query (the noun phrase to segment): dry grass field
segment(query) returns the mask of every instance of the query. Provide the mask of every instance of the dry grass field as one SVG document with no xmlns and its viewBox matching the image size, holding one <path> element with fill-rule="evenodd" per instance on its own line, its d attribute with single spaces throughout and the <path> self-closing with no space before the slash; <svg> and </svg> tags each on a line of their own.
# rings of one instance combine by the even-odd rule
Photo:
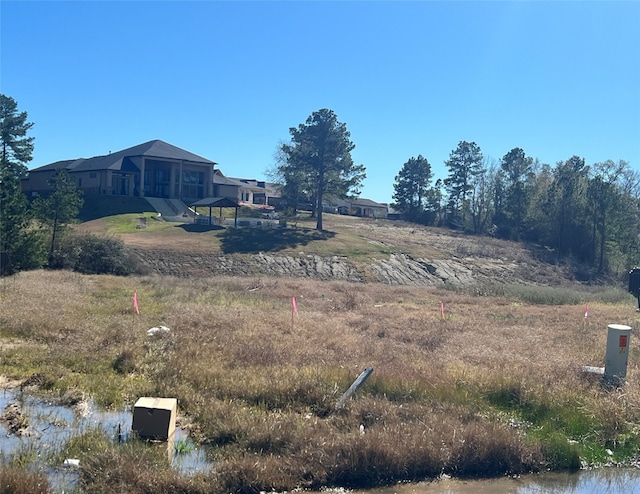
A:
<svg viewBox="0 0 640 494">
<path fill-rule="evenodd" d="M 578 468 L 581 464 L 632 461 L 637 457 L 640 419 L 640 375 L 637 340 L 631 338 L 627 384 L 620 388 L 605 388 L 596 377 L 582 373 L 583 365 L 603 366 L 607 324 L 616 323 L 639 327 L 633 300 L 618 290 L 572 291 L 555 287 L 540 288 L 554 304 L 544 305 L 527 302 L 526 290 L 493 297 L 440 288 L 257 277 L 174 278 L 163 276 L 114 277 L 81 275 L 69 272 L 32 271 L 0 280 L 0 373 L 6 382 L 24 382 L 26 389 L 72 405 L 91 396 L 102 408 L 130 406 L 141 396 L 177 397 L 181 427 L 189 429 L 193 440 L 206 446 L 213 466 L 209 473 L 182 477 L 141 443 L 116 444 L 95 433 L 62 448 L 81 460 L 80 492 L 174 492 L 253 493 L 328 486 L 365 487 L 436 477 L 442 473 L 462 477 L 483 477 L 548 469 Z M 0 479 L 25 488 L 42 480 L 28 462 L 4 457 Z M 342 410 L 334 407 L 341 395 L 366 366 L 374 369 L 372 376 Z M 162 324 L 170 328 L 170 334 L 148 337 L 147 329 Z M 135 290 L 141 313 L 136 316 L 131 302 Z M 291 300 L 295 295 L 300 314 L 293 316 Z M 52 459 L 38 458 L 42 469 Z"/>
<path fill-rule="evenodd" d="M 363 274 L 368 263 L 397 254 L 432 260 L 454 259 L 482 276 L 474 287 L 440 283 L 427 286 L 382 284 L 261 276 L 213 276 L 205 270 L 177 277 L 152 274 L 124 277 L 84 275 L 66 271 L 31 271 L 0 280 L 0 386 L 13 386 L 62 404 L 78 406 L 90 399 L 105 409 L 131 407 L 141 395 L 178 398 L 180 426 L 206 451 L 212 466 L 209 472 L 183 476 L 146 443 L 134 440 L 119 444 L 99 430 L 84 431 L 54 452 L 43 454 L 24 451 L 0 459 L 0 492 L 51 492 L 44 473 L 63 458 L 80 458 L 79 492 L 254 493 L 331 486 L 362 488 L 447 475 L 462 477 L 487 477 L 550 469 L 572 469 L 591 464 L 632 463 L 638 458 L 640 416 L 639 349 L 632 335 L 626 384 L 620 388 L 604 386 L 600 378 L 582 371 L 584 365 L 603 367 L 608 324 L 639 326 L 634 300 L 619 287 L 579 287 L 566 267 L 547 263 L 525 246 L 392 222 L 326 215 L 326 232 L 314 232 L 312 219 L 297 219 L 284 231 L 194 229 L 186 225 L 149 221 L 148 229 L 136 229 L 139 213 L 94 219 L 79 226 L 79 230 L 116 236 L 138 251 L 175 260 L 175 269 L 207 254 L 243 257 L 262 251 L 287 255 L 344 256 Z M 366 367 L 374 368 L 371 376 L 344 408 L 335 408 L 340 396 Z M 147 330 L 161 324 L 171 329 L 168 333 L 148 337 Z M 136 292 L 141 313 L 136 315 L 131 299 Z M 292 314 L 292 297 L 296 297 L 299 314 Z"/>
</svg>

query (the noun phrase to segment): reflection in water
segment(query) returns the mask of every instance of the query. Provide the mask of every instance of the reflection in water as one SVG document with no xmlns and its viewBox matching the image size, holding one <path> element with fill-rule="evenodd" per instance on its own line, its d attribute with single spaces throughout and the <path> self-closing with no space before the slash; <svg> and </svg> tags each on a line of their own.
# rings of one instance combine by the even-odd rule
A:
<svg viewBox="0 0 640 494">
<path fill-rule="evenodd" d="M 436 481 L 396 485 L 391 487 L 369 491 L 356 491 L 352 494 L 470 494 L 480 493 L 503 494 L 559 494 L 563 493 L 580 494 L 640 494 L 640 469 L 611 467 L 570 473 L 545 473 L 511 478 L 507 477 L 487 480 L 462 480 L 443 478 Z M 33 434 L 29 436 L 11 435 L 4 425 L 0 425 L 0 433 L 3 437 L 0 443 L 0 458 L 8 458 L 17 453 L 34 449 L 43 457 L 50 452 L 54 452 L 72 437 L 93 428 L 100 428 L 115 439 L 121 432 L 123 439 L 127 439 L 132 421 L 132 411 L 102 411 L 90 406 L 86 414 L 79 416 L 67 407 L 59 406 L 31 396 L 21 394 L 17 389 L 0 391 L 0 414 L 10 403 L 21 402 L 21 411 L 27 418 Z M 205 450 L 189 442 L 188 433 L 177 427 L 172 441 L 157 446 L 166 448 L 173 467 L 184 475 L 209 470 L 210 464 L 206 458 Z M 49 471 L 49 478 L 54 490 L 71 489 L 77 480 L 77 470 L 59 467 Z"/>
<path fill-rule="evenodd" d="M 622 468 L 606 467 L 598 469 L 587 470 L 571 473 L 553 473 L 547 472 L 539 474 L 525 475 L 515 478 L 506 477 L 497 479 L 479 480 L 440 479 L 432 482 L 423 482 L 411 484 L 399 484 L 392 487 L 367 491 L 357 491 L 353 494 L 471 494 L 480 493 L 505 494 L 640 494 L 640 468 Z"/>
<path fill-rule="evenodd" d="M 125 440 L 129 438 L 132 421 L 132 414 L 131 410 L 113 411 L 103 411 L 90 404 L 83 414 L 77 414 L 70 408 L 54 404 L 42 399 L 23 394 L 17 389 L 0 390 L 0 416 L 11 403 L 19 403 L 21 412 L 29 426 L 28 435 L 11 434 L 6 424 L 0 424 L 0 433 L 2 437 L 0 444 L 0 459 L 7 459 L 17 454 L 35 450 L 40 458 L 44 458 L 50 453 L 54 453 L 73 437 L 92 429 L 100 428 L 111 438 Z M 166 449 L 172 466 L 182 473 L 187 474 L 209 470 L 210 464 L 206 459 L 205 451 L 190 442 L 186 431 L 177 427 L 171 441 L 158 446 Z M 77 479 L 77 470 L 73 468 L 65 468 L 61 465 L 48 470 L 49 481 L 55 490 L 72 488 Z M 181 448 L 181 452 L 176 452 L 176 444 L 189 447 Z"/>
</svg>

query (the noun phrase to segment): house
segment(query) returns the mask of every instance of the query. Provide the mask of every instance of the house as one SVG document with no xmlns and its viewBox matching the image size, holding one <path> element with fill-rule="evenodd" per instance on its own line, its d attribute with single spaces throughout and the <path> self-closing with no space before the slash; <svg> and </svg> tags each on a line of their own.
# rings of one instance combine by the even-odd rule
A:
<svg viewBox="0 0 640 494">
<path fill-rule="evenodd" d="M 387 218 L 387 204 L 378 203 L 369 199 L 359 198 L 355 199 L 349 199 L 339 200 L 330 207 L 340 214 L 357 216 L 369 218 Z M 327 211 L 326 205 L 323 210 Z"/>
<path fill-rule="evenodd" d="M 402 213 L 396 210 L 395 210 L 391 204 L 387 204 L 387 219 L 393 220 L 397 220 L 402 218 Z"/>
<path fill-rule="evenodd" d="M 275 203 L 280 196 L 276 185 L 264 181 L 260 181 L 253 179 L 246 179 L 226 177 L 220 170 L 215 170 L 213 176 L 213 195 L 217 197 L 226 197 L 235 200 L 241 205 L 252 207 L 253 206 L 260 206 L 264 207 L 275 206 Z"/>
<path fill-rule="evenodd" d="M 86 194 L 150 197 L 169 199 L 179 199 L 187 203 L 213 196 L 213 177 L 215 162 L 159 140 L 153 140 L 139 145 L 106 155 L 61 161 L 42 166 L 29 171 L 28 175 L 22 182 L 23 191 L 31 198 L 51 191 L 49 181 L 59 168 L 65 168 L 75 180 L 78 187 Z"/>
</svg>

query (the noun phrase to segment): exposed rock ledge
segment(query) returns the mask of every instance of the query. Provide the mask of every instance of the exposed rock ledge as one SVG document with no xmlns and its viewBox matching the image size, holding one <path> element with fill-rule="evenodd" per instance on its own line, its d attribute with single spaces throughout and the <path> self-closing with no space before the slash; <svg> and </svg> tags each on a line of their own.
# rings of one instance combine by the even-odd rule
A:
<svg viewBox="0 0 640 494">
<path fill-rule="evenodd" d="M 227 275 L 263 275 L 283 277 L 296 277 L 357 282 L 365 281 L 396 285 L 432 285 L 451 284 L 457 286 L 468 286 L 487 281 L 534 281 L 532 275 L 535 271 L 535 279 L 544 285 L 546 279 L 557 284 L 560 279 L 568 281 L 570 277 L 565 273 L 559 273 L 559 267 L 533 261 L 525 263 L 491 258 L 470 257 L 446 259 L 432 259 L 416 258 L 403 254 L 394 254 L 382 259 L 373 259 L 355 264 L 345 257 L 334 256 L 326 257 L 311 254 L 283 255 L 262 253 L 246 255 L 221 255 L 196 253 L 174 252 L 167 250 L 133 249 L 134 253 L 151 273 L 181 277 Z"/>
</svg>

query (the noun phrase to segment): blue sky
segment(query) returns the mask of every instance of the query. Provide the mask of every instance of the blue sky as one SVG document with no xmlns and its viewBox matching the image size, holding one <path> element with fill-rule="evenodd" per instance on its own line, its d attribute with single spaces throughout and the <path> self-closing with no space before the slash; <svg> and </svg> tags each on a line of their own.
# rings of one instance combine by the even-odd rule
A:
<svg viewBox="0 0 640 494">
<path fill-rule="evenodd" d="M 447 177 L 444 162 L 460 140 L 476 141 L 485 156 L 496 161 L 516 146 L 549 165 L 578 154 L 590 164 L 608 159 L 628 161 L 635 170 L 640 169 L 640 1 L 480 2 L 287 1 L 283 2 L 151 1 L 0 1 L 0 87 L 3 94 L 13 97 L 34 123 L 35 149 L 31 168 L 59 160 L 105 154 L 158 138 L 217 162 L 226 176 L 261 179 L 272 165 L 278 143 L 289 140 L 289 128 L 304 122 L 313 111 L 330 107 L 346 125 L 356 146 L 351 156 L 368 171 L 361 196 L 381 202 L 392 201 L 394 177 L 409 158 L 421 154 L 431 163 L 435 178 Z"/>
</svg>

